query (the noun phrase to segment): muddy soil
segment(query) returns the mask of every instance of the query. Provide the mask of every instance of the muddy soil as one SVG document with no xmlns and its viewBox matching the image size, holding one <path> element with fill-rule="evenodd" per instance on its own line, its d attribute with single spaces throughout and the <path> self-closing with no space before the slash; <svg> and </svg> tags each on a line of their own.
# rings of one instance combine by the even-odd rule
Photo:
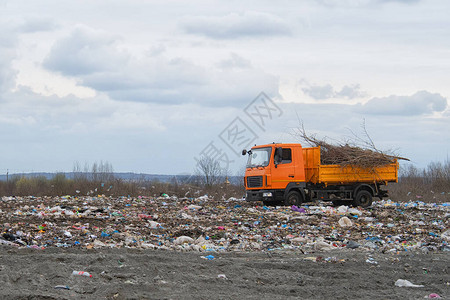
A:
<svg viewBox="0 0 450 300">
<path fill-rule="evenodd" d="M 98 249 L 50 248 L 42 250 L 1 246 L 0 251 L 0 280 L 2 284 L 0 299 L 422 299 L 434 293 L 444 298 L 450 297 L 450 278 L 449 274 L 450 258 L 448 252 L 432 252 L 427 254 L 407 252 L 382 253 L 347 249 L 340 249 L 326 252 L 304 253 L 296 251 L 242 252 L 220 253 L 188 253 L 158 250 L 118 249 Z M 424 287 L 397 287 L 394 283 L 400 278 Z M 71 275 L 74 270 L 89 272 L 93 277 Z M 212 260 L 205 259 L 210 254 Z"/>
</svg>

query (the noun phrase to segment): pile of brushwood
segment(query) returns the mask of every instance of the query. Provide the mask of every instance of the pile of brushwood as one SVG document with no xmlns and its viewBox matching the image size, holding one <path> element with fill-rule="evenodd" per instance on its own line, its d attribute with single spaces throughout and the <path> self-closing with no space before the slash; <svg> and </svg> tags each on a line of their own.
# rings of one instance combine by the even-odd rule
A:
<svg viewBox="0 0 450 300">
<path fill-rule="evenodd" d="M 355 166 L 369 169 L 393 163 L 398 159 L 409 160 L 409 159 L 399 156 L 390 151 L 381 151 L 376 148 L 372 140 L 365 129 L 365 125 L 363 122 L 362 126 L 364 137 L 362 138 L 352 132 L 352 137 L 344 141 L 338 141 L 333 144 L 326 142 L 325 139 L 319 139 L 314 135 L 308 135 L 305 130 L 303 124 L 298 128 L 295 131 L 294 135 L 301 140 L 304 141 L 313 147 L 320 147 L 321 151 L 321 164 L 330 164 L 339 165 L 343 167 L 348 166 Z"/>
</svg>

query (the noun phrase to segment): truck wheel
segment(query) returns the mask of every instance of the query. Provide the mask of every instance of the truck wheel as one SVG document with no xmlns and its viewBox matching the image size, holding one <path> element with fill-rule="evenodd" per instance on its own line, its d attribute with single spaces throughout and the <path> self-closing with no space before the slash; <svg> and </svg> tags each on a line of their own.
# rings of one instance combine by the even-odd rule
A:
<svg viewBox="0 0 450 300">
<path fill-rule="evenodd" d="M 369 192 L 365 190 L 363 190 L 358 192 L 354 200 L 354 205 L 356 206 L 360 206 L 365 208 L 370 206 L 372 203 L 372 194 Z"/>
<path fill-rule="evenodd" d="M 290 191 L 286 197 L 285 200 L 285 205 L 288 206 L 296 205 L 297 206 L 301 205 L 302 201 L 302 198 L 299 192 L 295 191 Z"/>
</svg>

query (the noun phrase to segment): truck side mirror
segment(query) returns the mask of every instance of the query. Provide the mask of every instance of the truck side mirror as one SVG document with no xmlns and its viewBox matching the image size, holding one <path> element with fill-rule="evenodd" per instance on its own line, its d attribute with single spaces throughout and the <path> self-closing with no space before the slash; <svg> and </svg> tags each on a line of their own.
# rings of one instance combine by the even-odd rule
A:
<svg viewBox="0 0 450 300">
<path fill-rule="evenodd" d="M 245 149 L 242 150 L 242 154 L 244 157 L 247 153 L 247 150 Z"/>
</svg>

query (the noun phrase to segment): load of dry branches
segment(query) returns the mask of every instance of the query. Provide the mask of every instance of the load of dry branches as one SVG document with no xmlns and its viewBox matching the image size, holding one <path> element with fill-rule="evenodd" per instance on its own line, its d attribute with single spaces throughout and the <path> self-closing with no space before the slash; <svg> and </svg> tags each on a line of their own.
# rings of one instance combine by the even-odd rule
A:
<svg viewBox="0 0 450 300">
<path fill-rule="evenodd" d="M 294 136 L 314 147 L 320 146 L 321 152 L 321 164 L 334 164 L 344 166 L 357 166 L 363 168 L 373 168 L 392 163 L 397 159 L 410 160 L 406 158 L 400 157 L 391 151 L 382 151 L 378 150 L 367 132 L 365 126 L 364 121 L 361 127 L 365 136 L 362 138 L 350 131 L 353 137 L 343 141 L 338 141 L 333 144 L 326 142 L 325 139 L 319 139 L 314 135 L 308 135 L 305 130 L 303 125 L 301 122 L 301 127 L 295 129 Z"/>
</svg>

